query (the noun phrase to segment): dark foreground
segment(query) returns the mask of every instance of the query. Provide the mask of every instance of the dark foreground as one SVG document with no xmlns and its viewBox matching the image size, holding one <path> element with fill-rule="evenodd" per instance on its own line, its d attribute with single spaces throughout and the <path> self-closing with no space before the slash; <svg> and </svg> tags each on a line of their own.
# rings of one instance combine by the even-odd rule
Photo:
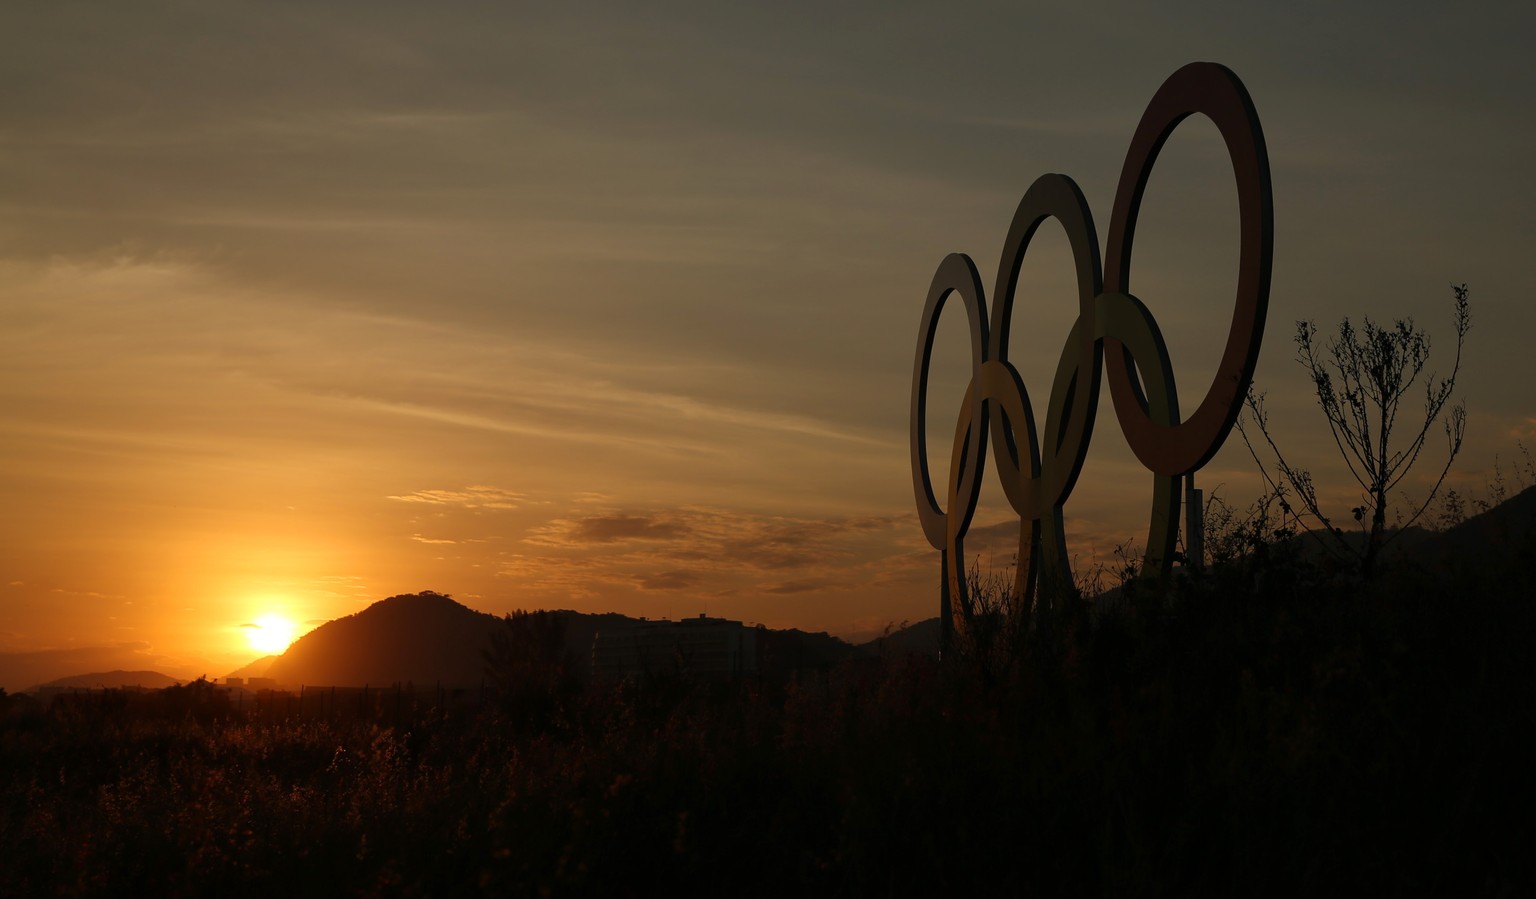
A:
<svg viewBox="0 0 1536 899">
<path fill-rule="evenodd" d="M 888 659 L 778 683 L 697 684 L 677 675 L 614 688 L 580 687 L 552 672 L 531 670 L 493 706 L 422 714 L 409 721 L 244 719 L 201 705 L 187 692 L 154 706 L 112 706 L 0 717 L 0 895 L 222 896 L 710 893 L 720 895 L 1310 895 L 1323 893 L 1529 895 L 1535 887 L 1532 764 L 1536 757 L 1536 613 L 1530 573 L 1492 578 L 1469 572 L 1389 576 L 1371 587 L 1306 582 L 1283 567 L 1235 573 L 1161 597 L 1143 591 L 1096 625 L 1074 611 L 999 642 L 986 663 Z"/>
</svg>

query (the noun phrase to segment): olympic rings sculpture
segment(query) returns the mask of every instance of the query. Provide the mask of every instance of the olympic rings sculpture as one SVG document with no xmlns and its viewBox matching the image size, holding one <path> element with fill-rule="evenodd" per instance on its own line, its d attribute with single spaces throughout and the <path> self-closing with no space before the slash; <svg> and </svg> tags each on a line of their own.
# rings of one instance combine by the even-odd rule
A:
<svg viewBox="0 0 1536 899">
<path fill-rule="evenodd" d="M 1273 251 L 1272 196 L 1267 152 L 1257 112 L 1242 82 L 1226 66 L 1192 62 L 1171 75 L 1154 94 L 1135 131 L 1118 182 L 1102 269 L 1097 234 L 1087 202 L 1074 180 L 1063 174 L 1043 174 L 1025 192 L 1009 228 L 997 275 L 990 318 L 980 276 L 970 257 L 953 253 L 940 262 L 929 289 L 921 320 L 912 383 L 910 431 L 913 486 L 922 530 L 943 561 L 942 624 L 946 635 L 966 628 L 973 612 L 965 575 L 964 539 L 979 501 L 989 430 L 994 434 L 993 455 L 1007 500 L 1020 517 L 1020 546 L 1014 595 L 1032 601 L 1038 584 L 1064 585 L 1070 576 L 1061 511 L 1077 482 L 1092 436 L 1102 375 L 1106 375 L 1120 428 L 1137 458 L 1153 475 L 1152 509 L 1143 573 L 1165 577 L 1171 569 L 1177 536 L 1181 482 L 1213 458 L 1231 430 L 1253 376 L 1266 320 Z M 1237 182 L 1240 225 L 1240 266 L 1233 314 L 1218 370 L 1203 399 L 1187 419 L 1182 418 L 1166 343 L 1149 308 L 1130 292 L 1132 249 L 1140 206 L 1152 169 L 1168 137 L 1184 119 L 1197 112 L 1213 121 L 1225 142 Z M 1043 429 L 1037 429 L 1034 409 L 1022 378 L 1008 359 L 1010 327 L 1021 266 L 1035 232 L 1048 217 L 1056 219 L 1068 236 L 1076 271 L 1079 311 L 1056 368 Z M 957 294 L 966 312 L 971 348 L 971 377 L 955 428 L 945 506 L 939 506 L 928 471 L 926 391 L 934 339 L 945 301 Z"/>
</svg>

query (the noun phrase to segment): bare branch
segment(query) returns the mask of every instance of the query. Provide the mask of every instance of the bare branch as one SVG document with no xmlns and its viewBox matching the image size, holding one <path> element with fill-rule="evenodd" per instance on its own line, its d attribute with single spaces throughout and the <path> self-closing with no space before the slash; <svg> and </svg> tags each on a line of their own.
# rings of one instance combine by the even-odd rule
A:
<svg viewBox="0 0 1536 899">
<path fill-rule="evenodd" d="M 1367 537 L 1359 558 L 1363 571 L 1369 575 L 1382 547 L 1396 537 L 1385 534 L 1389 496 L 1420 460 L 1432 429 L 1441 424 L 1447 439 L 1447 458 L 1427 497 L 1399 527 L 1410 525 L 1421 517 L 1443 485 L 1450 467 L 1461 450 L 1467 413 L 1463 404 L 1451 405 L 1461 367 L 1466 335 L 1471 327 L 1467 285 L 1452 285 L 1454 300 L 1455 354 L 1448 376 L 1425 375 L 1431 351 L 1431 338 L 1408 317 L 1384 327 L 1366 317 L 1358 329 L 1347 317 L 1340 322 L 1336 335 L 1319 352 L 1316 326 L 1310 321 L 1296 322 L 1297 361 L 1306 369 L 1340 457 L 1364 493 L 1362 504 L 1350 510 Z M 1284 500 L 1284 489 L 1289 487 L 1308 514 L 1337 539 L 1342 535 L 1323 512 L 1310 471 L 1292 466 L 1276 446 L 1263 407 L 1263 395 L 1250 390 L 1245 405 L 1275 461 L 1275 472 L 1262 460 L 1241 416 L 1236 425 L 1270 492 Z M 1405 398 L 1422 380 L 1424 385 L 1423 416 L 1414 418 L 1406 441 L 1401 441 Z M 1296 517 L 1305 529 L 1314 531 L 1302 515 Z"/>
</svg>

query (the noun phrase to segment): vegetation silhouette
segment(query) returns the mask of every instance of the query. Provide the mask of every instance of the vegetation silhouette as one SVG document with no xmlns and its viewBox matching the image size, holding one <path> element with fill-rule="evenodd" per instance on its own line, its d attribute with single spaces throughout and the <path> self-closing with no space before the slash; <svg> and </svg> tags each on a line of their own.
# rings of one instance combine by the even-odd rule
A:
<svg viewBox="0 0 1536 899">
<path fill-rule="evenodd" d="M 496 689 L 502 709 L 514 726 L 523 731 L 547 729 L 566 713 L 585 679 L 581 657 L 566 643 L 567 619 L 556 612 L 519 610 L 507 616 L 502 627 L 492 634 L 489 648 L 483 652 L 486 669 Z"/>
<path fill-rule="evenodd" d="M 1323 509 L 1310 471 L 1288 463 L 1271 434 L 1263 394 L 1249 388 L 1245 409 L 1274 459 L 1274 474 L 1262 459 L 1242 419 L 1238 429 L 1271 491 L 1284 506 L 1288 495 L 1296 497 L 1305 511 L 1295 521 L 1322 537 L 1324 545 L 1341 557 L 1353 556 L 1365 577 L 1373 575 L 1383 547 L 1419 519 L 1434 500 L 1462 445 L 1466 420 L 1465 404 L 1450 406 L 1461 365 L 1464 341 L 1470 327 L 1469 290 L 1463 285 L 1452 285 L 1455 353 L 1450 374 L 1443 378 L 1427 377 L 1423 414 L 1400 422 L 1404 402 L 1428 364 L 1431 340 L 1411 319 L 1398 319 L 1389 327 L 1378 326 L 1367 317 L 1358 331 L 1347 317 L 1339 324 L 1337 337 L 1326 344 L 1326 357 L 1317 345 L 1317 328 L 1311 321 L 1298 321 L 1295 337 L 1299 362 L 1306 368 L 1333 439 L 1350 472 L 1362 490 L 1362 503 L 1351 510 L 1365 537 L 1355 549 Z M 1386 523 L 1390 496 L 1417 463 L 1432 429 L 1443 420 L 1448 456 L 1427 496 L 1390 534 Z M 1393 440 L 1406 429 L 1408 440 Z M 1321 526 L 1313 529 L 1308 518 Z"/>
<path fill-rule="evenodd" d="M 887 652 L 784 678 L 697 679 L 680 674 L 566 686 L 555 618 L 537 612 L 495 621 L 507 631 L 504 676 L 521 669 L 556 705 L 489 702 L 389 723 L 355 718 L 262 718 L 213 704 L 217 688 L 195 683 L 170 696 L 105 691 L 98 702 L 45 709 L 8 696 L 0 720 L 0 895 L 349 895 L 730 893 L 734 895 L 1102 894 L 1127 895 L 1470 892 L 1521 896 L 1536 887 L 1528 761 L 1536 747 L 1535 589 L 1536 491 L 1527 491 L 1431 540 L 1439 549 L 1385 561 L 1369 582 L 1293 556 L 1294 540 L 1261 541 L 1162 587 L 1132 578 L 1106 610 L 1076 597 L 1054 627 L 1007 630 L 995 648 L 1013 653 L 1006 667 L 970 655 Z"/>
</svg>

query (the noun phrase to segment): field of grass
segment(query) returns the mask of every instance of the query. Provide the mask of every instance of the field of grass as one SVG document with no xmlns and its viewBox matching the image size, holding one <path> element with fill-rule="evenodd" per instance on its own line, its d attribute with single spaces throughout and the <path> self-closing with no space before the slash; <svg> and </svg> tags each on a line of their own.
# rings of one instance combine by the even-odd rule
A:
<svg viewBox="0 0 1536 899">
<path fill-rule="evenodd" d="M 1319 893 L 1529 895 L 1536 886 L 1531 765 L 1536 757 L 1536 593 L 1531 572 L 1398 572 L 1366 585 L 1290 566 L 1241 566 L 1171 591 L 1134 590 L 1116 613 L 1095 618 L 1074 605 L 1051 627 L 1022 630 L 987 660 L 888 658 L 783 682 L 700 683 L 674 676 L 621 685 L 573 686 L 551 677 L 494 705 L 420 714 L 407 723 L 321 719 L 259 720 L 200 706 L 188 695 L 153 706 L 120 703 L 0 716 L 0 895 L 650 895 L 663 891 L 725 895 L 1314 895 Z"/>
</svg>

